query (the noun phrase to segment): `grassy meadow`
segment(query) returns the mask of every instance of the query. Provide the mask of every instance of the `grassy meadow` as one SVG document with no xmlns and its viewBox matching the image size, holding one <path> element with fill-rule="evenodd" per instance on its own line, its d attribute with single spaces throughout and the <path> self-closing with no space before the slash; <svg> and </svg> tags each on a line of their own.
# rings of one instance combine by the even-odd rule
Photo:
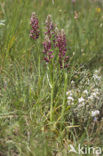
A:
<svg viewBox="0 0 103 156">
<path fill-rule="evenodd" d="M 101 0 L 63 0 L 4 0 L 0 0 L 0 156 L 58 156 L 91 155 L 102 156 L 103 144 L 103 1 Z M 45 22 L 48 16 L 50 14 L 55 28 L 58 27 L 61 33 L 63 28 L 66 40 L 66 49 L 64 50 L 69 58 L 67 61 L 68 67 L 64 69 L 64 62 L 62 69 L 60 66 L 60 51 L 59 47 L 52 46 L 50 50 L 54 53 L 49 62 L 45 61 L 44 58 L 47 53 L 43 53 L 44 47 L 43 42 L 47 43 L 45 39 L 46 26 Z M 30 24 L 31 17 L 33 12 L 36 13 L 39 24 L 39 35 L 37 39 L 32 39 L 30 36 L 31 25 Z M 90 155 L 86 152 L 77 153 L 69 152 L 71 144 L 77 151 L 79 144 L 84 147 L 101 147 L 101 153 L 91 151 Z"/>
</svg>

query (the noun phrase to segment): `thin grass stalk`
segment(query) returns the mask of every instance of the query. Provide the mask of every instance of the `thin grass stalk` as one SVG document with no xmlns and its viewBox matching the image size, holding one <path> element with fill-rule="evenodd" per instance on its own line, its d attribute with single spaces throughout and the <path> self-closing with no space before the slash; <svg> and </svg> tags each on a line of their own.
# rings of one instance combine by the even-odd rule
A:
<svg viewBox="0 0 103 156">
<path fill-rule="evenodd" d="M 52 83 L 51 92 L 51 99 L 50 112 L 50 120 L 52 123 L 53 119 L 53 105 L 54 93 L 54 85 Z"/>
<path fill-rule="evenodd" d="M 62 111 L 61 113 L 62 125 L 63 126 L 64 117 L 66 104 L 66 97 L 67 83 L 67 74 L 64 70 L 64 93 L 63 98 Z"/>
<path fill-rule="evenodd" d="M 50 111 L 50 120 L 52 123 L 53 119 L 53 108 L 54 94 L 54 79 L 53 66 L 53 61 L 52 59 L 52 63 L 49 69 L 50 69 L 51 83 L 51 98 Z"/>
</svg>

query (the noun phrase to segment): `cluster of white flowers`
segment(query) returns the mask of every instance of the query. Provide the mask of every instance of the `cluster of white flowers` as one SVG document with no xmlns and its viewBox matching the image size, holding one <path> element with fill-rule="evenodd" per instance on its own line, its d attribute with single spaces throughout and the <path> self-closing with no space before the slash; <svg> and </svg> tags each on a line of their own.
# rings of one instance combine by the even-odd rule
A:
<svg viewBox="0 0 103 156">
<path fill-rule="evenodd" d="M 70 103 L 71 105 L 74 100 L 73 95 L 73 94 L 71 90 L 70 90 L 66 93 L 68 101 L 68 106 Z"/>
<path fill-rule="evenodd" d="M 100 81 L 101 80 L 101 76 L 99 76 L 100 70 L 95 70 L 93 76 L 94 80 L 96 81 Z"/>
<path fill-rule="evenodd" d="M 93 110 L 95 111 L 91 111 L 91 116 L 94 117 L 100 114 L 100 111 L 98 110 Z"/>
<path fill-rule="evenodd" d="M 71 88 L 67 91 L 66 96 L 67 94 L 67 103 L 70 107 L 71 109 L 71 113 L 73 110 L 73 114 L 75 113 L 78 118 L 84 118 L 84 120 L 88 120 L 88 117 L 98 117 L 96 116 L 100 115 L 100 110 L 102 105 L 102 101 L 101 103 L 100 100 L 102 97 L 102 79 L 100 75 L 100 68 L 99 70 L 95 70 L 92 75 L 90 75 L 88 70 L 87 72 L 86 70 L 80 73 L 79 74 L 80 80 L 78 84 L 75 84 L 76 82 L 72 80 L 71 83 Z"/>
</svg>

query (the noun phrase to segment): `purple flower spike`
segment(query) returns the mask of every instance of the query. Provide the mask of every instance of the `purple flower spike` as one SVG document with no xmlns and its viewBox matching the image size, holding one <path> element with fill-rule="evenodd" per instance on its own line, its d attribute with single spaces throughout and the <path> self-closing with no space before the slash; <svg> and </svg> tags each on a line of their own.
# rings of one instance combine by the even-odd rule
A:
<svg viewBox="0 0 103 156">
<path fill-rule="evenodd" d="M 63 29 L 60 32 L 57 27 L 56 28 L 52 21 L 51 15 L 48 15 L 45 23 L 46 24 L 46 28 L 45 37 L 43 44 L 44 49 L 43 53 L 45 54 L 44 60 L 48 63 L 52 60 L 53 57 L 55 61 L 56 56 L 57 57 L 56 53 L 57 49 L 59 52 L 58 56 L 59 58 L 59 62 L 58 62 L 60 66 L 60 68 L 67 68 L 68 66 L 67 62 L 68 62 L 69 57 L 67 56 L 66 55 L 66 50 L 67 52 L 66 45 L 66 36 Z M 54 51 L 51 50 L 54 49 Z M 54 52 L 55 50 L 55 54 Z"/>
<path fill-rule="evenodd" d="M 44 56 L 44 60 L 47 62 L 50 62 L 51 58 L 53 58 L 53 51 L 51 51 L 51 42 L 48 36 L 46 34 L 45 39 L 45 41 L 43 43 L 44 49 L 43 53 L 47 56 L 45 58 Z"/>
<path fill-rule="evenodd" d="M 60 67 L 63 68 L 63 62 L 65 64 L 68 60 L 69 57 L 67 56 L 65 57 L 67 49 L 66 48 L 66 36 L 63 29 L 60 31 L 57 30 L 56 43 L 56 47 L 58 47 L 59 51 L 59 59 Z M 67 65 L 64 65 L 64 67 L 67 67 Z"/>
<path fill-rule="evenodd" d="M 30 37 L 35 40 L 39 38 L 40 30 L 39 32 L 39 27 L 38 23 L 39 25 L 38 19 L 35 13 L 36 12 L 33 12 L 31 18 L 30 24 L 32 28 L 30 31 Z"/>
<path fill-rule="evenodd" d="M 76 1 L 77 0 L 72 0 L 72 3 L 75 3 Z"/>
<path fill-rule="evenodd" d="M 43 41 L 44 51 L 43 51 L 46 55 L 49 51 L 50 53 L 51 46 L 51 42 L 46 34 L 45 39 L 44 43 Z"/>
<path fill-rule="evenodd" d="M 66 38 L 63 28 L 62 30 L 58 32 L 56 42 L 58 44 L 56 44 L 59 49 L 59 52 L 61 56 L 65 56 L 66 52 Z"/>
<path fill-rule="evenodd" d="M 45 34 L 48 35 L 49 39 L 53 36 L 51 35 L 54 34 L 54 24 L 53 24 L 51 15 L 48 15 L 46 21 L 45 22 L 46 26 L 46 30 Z"/>
</svg>

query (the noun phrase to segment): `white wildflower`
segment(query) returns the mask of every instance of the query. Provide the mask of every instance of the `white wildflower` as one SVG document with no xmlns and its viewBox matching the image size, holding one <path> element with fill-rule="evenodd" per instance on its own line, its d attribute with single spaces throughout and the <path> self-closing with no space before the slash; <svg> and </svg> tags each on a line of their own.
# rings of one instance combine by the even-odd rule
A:
<svg viewBox="0 0 103 156">
<path fill-rule="evenodd" d="M 101 77 L 95 74 L 93 76 L 94 80 L 101 80 Z"/>
<path fill-rule="evenodd" d="M 100 114 L 100 111 L 98 110 L 94 110 L 96 111 L 91 111 L 91 116 L 94 117 Z"/>
<path fill-rule="evenodd" d="M 84 90 L 83 93 L 88 95 L 88 91 L 86 90 Z"/>
<path fill-rule="evenodd" d="M 91 96 L 97 97 L 97 93 L 95 92 L 91 94 L 93 95 Z"/>
<path fill-rule="evenodd" d="M 93 100 L 94 98 L 93 94 L 92 96 L 91 94 L 88 98 L 89 100 Z"/>
<path fill-rule="evenodd" d="M 74 101 L 74 99 L 70 96 L 66 98 L 69 100 Z"/>
<path fill-rule="evenodd" d="M 100 93 L 99 89 L 97 88 L 93 90 L 98 96 Z"/>
<path fill-rule="evenodd" d="M 79 104 L 80 103 L 85 101 L 86 100 L 82 97 L 78 99 Z"/>
<path fill-rule="evenodd" d="M 76 83 L 72 80 L 71 83 L 72 84 Z"/>
<path fill-rule="evenodd" d="M 100 69 L 97 70 L 97 68 L 94 72 L 94 73 L 99 74 L 100 73 Z"/>
<path fill-rule="evenodd" d="M 99 89 L 97 88 L 94 89 L 95 92 L 99 92 Z"/>
<path fill-rule="evenodd" d="M 66 92 L 66 96 L 67 95 L 70 93 Z"/>
<path fill-rule="evenodd" d="M 66 91 L 66 95 L 68 95 L 72 96 L 72 91 L 70 89 L 67 93 Z"/>
<path fill-rule="evenodd" d="M 100 93 L 98 92 L 92 92 L 90 96 L 89 95 L 88 99 L 93 100 L 95 98 L 99 99 L 98 94 Z"/>
</svg>

